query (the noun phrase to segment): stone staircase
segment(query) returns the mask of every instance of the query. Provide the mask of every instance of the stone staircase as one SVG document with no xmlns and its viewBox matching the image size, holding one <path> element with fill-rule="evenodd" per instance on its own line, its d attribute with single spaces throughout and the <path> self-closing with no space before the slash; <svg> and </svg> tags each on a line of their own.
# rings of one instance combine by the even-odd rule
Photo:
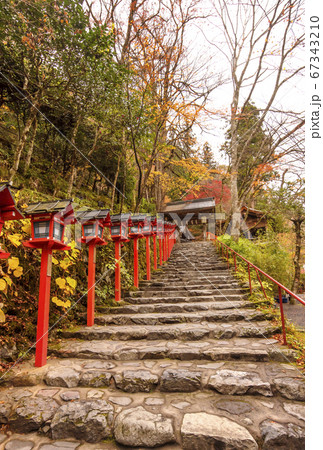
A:
<svg viewBox="0 0 323 450">
<path fill-rule="evenodd" d="M 151 282 L 141 282 L 140 290 L 127 293 L 123 307 L 101 307 L 94 326 L 65 330 L 61 334 L 61 342 L 50 349 L 51 356 L 46 367 L 35 369 L 30 362 L 22 365 L 0 391 L 0 423 L 7 424 L 13 434 L 9 438 L 0 432 L 0 446 L 6 450 L 17 449 L 83 449 L 150 448 L 161 446 L 165 449 L 304 449 L 304 378 L 293 364 L 294 352 L 278 344 L 271 336 L 280 330 L 271 324 L 268 316 L 255 309 L 225 263 L 216 254 L 211 242 L 193 242 L 176 245 L 167 264 L 155 274 Z"/>
</svg>

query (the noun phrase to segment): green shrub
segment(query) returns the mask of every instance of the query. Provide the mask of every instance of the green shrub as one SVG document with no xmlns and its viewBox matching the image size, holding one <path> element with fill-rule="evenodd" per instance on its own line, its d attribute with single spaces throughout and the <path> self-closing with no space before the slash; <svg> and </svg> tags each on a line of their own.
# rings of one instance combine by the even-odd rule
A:
<svg viewBox="0 0 323 450">
<path fill-rule="evenodd" d="M 227 245 L 279 282 L 288 288 L 290 288 L 293 277 L 293 265 L 290 253 L 285 250 L 278 241 L 276 234 L 272 230 L 268 230 L 266 234 L 260 237 L 256 241 L 251 241 L 245 238 L 241 238 L 236 242 L 228 235 L 224 235 L 219 238 L 220 241 Z M 273 286 L 275 294 L 277 292 L 277 288 Z"/>
</svg>

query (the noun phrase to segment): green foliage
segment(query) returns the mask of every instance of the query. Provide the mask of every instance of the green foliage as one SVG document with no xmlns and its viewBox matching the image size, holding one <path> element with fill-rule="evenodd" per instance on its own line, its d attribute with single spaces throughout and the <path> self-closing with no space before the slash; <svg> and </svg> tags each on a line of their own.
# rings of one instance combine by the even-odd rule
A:
<svg viewBox="0 0 323 450">
<path fill-rule="evenodd" d="M 122 147 L 120 143 L 124 124 L 123 118 L 125 106 L 122 84 L 126 73 L 124 68 L 116 62 L 112 50 L 114 38 L 113 30 L 106 24 L 92 23 L 79 1 L 65 0 L 34 2 L 32 6 L 21 0 L 15 0 L 0 4 L 0 61 L 3 75 L 0 80 L 1 103 L 0 108 L 0 121 L 3 137 L 0 141 L 0 153 L 3 157 L 3 165 L 0 171 L 0 177 L 7 181 L 10 172 L 17 184 L 29 185 L 32 189 L 57 196 L 66 194 L 67 188 L 73 181 L 73 168 L 77 166 L 74 188 L 79 194 L 83 187 L 107 195 L 112 186 L 107 180 L 113 180 Z M 127 190 L 127 180 L 123 179 L 124 170 L 122 162 L 117 188 Z M 101 177 L 73 146 L 71 142 L 85 155 L 94 161 Z M 30 149 L 33 163 L 28 162 L 27 153 Z M 13 160 L 17 164 L 18 174 L 12 166 Z M 33 120 L 32 127 L 28 128 L 28 120 Z M 35 128 L 35 136 L 32 140 L 33 127 Z M 22 140 L 26 132 L 26 143 Z M 19 154 L 19 143 L 22 147 Z"/>
<path fill-rule="evenodd" d="M 279 271 L 279 266 L 286 274 L 286 282 L 289 278 L 286 269 L 290 263 L 290 258 L 287 252 L 280 247 L 277 241 L 275 242 L 275 235 L 272 231 L 268 231 L 267 238 L 271 235 L 273 240 L 270 247 L 268 243 L 260 241 L 260 246 L 241 237 L 237 243 L 227 235 L 222 236 L 218 239 L 236 251 L 287 287 L 289 284 L 282 282 L 283 272 L 280 277 L 271 275 L 270 269 Z M 271 282 L 266 280 L 261 275 L 262 285 L 268 298 L 266 298 L 254 270 L 251 269 L 251 274 L 252 294 L 249 290 L 248 300 L 252 301 L 257 309 L 271 318 L 274 325 L 281 325 L 281 318 L 280 311 L 274 299 L 276 292 L 275 285 Z M 285 320 L 286 339 L 288 347 L 297 351 L 297 365 L 301 371 L 305 371 L 305 334 L 297 330 L 293 324 L 289 321 Z M 240 263 L 237 257 L 237 269 L 234 273 L 244 286 L 249 287 L 249 275 L 246 263 Z M 283 343 L 282 329 L 280 329 L 280 334 L 273 336 L 281 343 Z M 234 259 L 230 257 L 231 267 L 234 263 Z M 274 251 L 272 245 L 276 247 Z M 269 267 L 266 271 L 264 267 Z M 259 261 L 258 265 L 255 260 Z M 274 255 L 271 255 L 272 250 Z"/>
<path fill-rule="evenodd" d="M 266 233 L 255 241 L 251 241 L 244 238 L 239 238 L 238 242 L 234 241 L 228 234 L 220 237 L 220 241 L 227 245 L 279 282 L 289 288 L 291 284 L 293 275 L 293 267 L 290 254 L 283 248 L 279 242 L 276 234 L 269 228 Z M 265 280 L 264 282 L 266 287 L 276 291 L 272 283 Z M 257 285 L 258 282 L 254 270 L 251 271 Z"/>
</svg>

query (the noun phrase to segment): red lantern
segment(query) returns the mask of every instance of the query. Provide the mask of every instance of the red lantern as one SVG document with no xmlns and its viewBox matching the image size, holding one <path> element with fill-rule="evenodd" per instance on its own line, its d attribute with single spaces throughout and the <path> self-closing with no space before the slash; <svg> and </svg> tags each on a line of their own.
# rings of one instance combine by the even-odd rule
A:
<svg viewBox="0 0 323 450">
<path fill-rule="evenodd" d="M 143 215 L 133 215 L 130 219 L 129 238 L 133 239 L 134 245 L 134 285 L 135 287 L 139 287 L 139 277 L 138 256 L 138 239 L 143 237 L 143 229 L 142 231 L 145 221 L 145 216 Z"/>
<path fill-rule="evenodd" d="M 47 356 L 49 309 L 52 257 L 52 250 L 66 250 L 71 249 L 64 242 L 64 235 L 65 225 L 74 221 L 74 212 L 72 204 L 72 200 L 57 200 L 59 201 L 33 203 L 28 206 L 25 212 L 27 217 L 31 218 L 31 224 L 32 236 L 29 241 L 22 243 L 26 247 L 40 249 L 42 250 L 40 279 L 37 330 L 36 348 L 35 367 L 41 367 L 46 364 Z"/>
<path fill-rule="evenodd" d="M 146 218 L 145 216 L 140 214 L 141 215 L 133 215 L 130 217 L 129 236 L 132 239 L 142 238 L 144 236 L 143 232 L 143 228 L 145 224 L 145 220 Z"/>
<path fill-rule="evenodd" d="M 107 244 L 103 238 L 104 227 L 111 225 L 109 210 L 105 209 L 106 210 L 88 210 L 78 211 L 76 214 L 76 220 L 82 224 L 82 235 L 81 242 L 87 245 L 89 249 L 88 258 L 88 287 L 87 310 L 87 326 L 94 326 L 95 300 L 95 276 L 96 254 L 96 247 Z"/>
<path fill-rule="evenodd" d="M 130 214 L 122 214 L 118 215 L 113 215 L 110 217 L 111 221 L 110 230 L 111 235 L 111 239 L 115 242 L 115 259 L 116 263 L 115 268 L 115 300 L 120 302 L 121 298 L 121 276 L 120 269 L 121 247 L 121 242 L 128 242 L 128 231 L 130 219 Z"/>
<path fill-rule="evenodd" d="M 51 250 L 66 250 L 71 249 L 64 242 L 64 233 L 66 224 L 73 222 L 74 218 L 74 212 L 72 204 L 72 200 L 57 200 L 59 201 L 47 202 L 41 202 L 30 204 L 25 211 L 26 218 L 31 218 L 31 237 L 29 241 L 23 243 L 26 247 L 43 249 L 47 248 Z"/>
<path fill-rule="evenodd" d="M 10 189 L 10 183 L 4 183 L 0 185 L 0 234 L 5 221 L 12 220 L 20 220 L 24 218 L 21 212 L 16 208 L 16 204 Z M 0 248 L 0 259 L 6 259 L 11 255 Z"/>
<path fill-rule="evenodd" d="M 111 216 L 111 223 L 110 230 L 111 238 L 113 241 L 126 242 L 128 241 L 128 234 L 129 222 L 130 214 L 122 214 L 118 215 L 115 215 Z"/>
</svg>

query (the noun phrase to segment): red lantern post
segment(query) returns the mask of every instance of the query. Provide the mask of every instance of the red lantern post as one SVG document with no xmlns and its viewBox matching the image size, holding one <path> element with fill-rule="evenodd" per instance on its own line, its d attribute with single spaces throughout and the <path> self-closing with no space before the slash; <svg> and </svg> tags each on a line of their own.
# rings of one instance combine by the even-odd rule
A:
<svg viewBox="0 0 323 450">
<path fill-rule="evenodd" d="M 163 220 L 158 218 L 157 221 L 157 236 L 159 240 L 159 264 L 162 265 L 163 263 L 164 258 L 163 257 L 163 241 L 164 231 L 163 224 Z"/>
<path fill-rule="evenodd" d="M 170 255 L 170 239 L 171 229 L 171 225 L 169 224 L 167 224 L 167 236 L 166 245 L 167 255 L 167 259 L 169 259 Z"/>
<path fill-rule="evenodd" d="M 146 216 L 144 225 L 142 230 L 143 234 L 146 239 L 146 279 L 149 281 L 151 279 L 150 258 L 150 236 L 153 235 L 152 226 L 152 219 L 150 216 Z"/>
<path fill-rule="evenodd" d="M 155 217 L 153 218 L 151 223 L 152 227 L 153 245 L 154 264 L 154 270 L 157 270 L 157 245 L 156 241 L 157 235 L 157 218 Z"/>
<path fill-rule="evenodd" d="M 95 304 L 95 278 L 96 256 L 96 247 L 108 244 L 103 240 L 103 231 L 105 226 L 111 225 L 109 210 L 105 209 L 106 210 L 84 210 L 76 212 L 76 220 L 82 224 L 82 235 L 81 242 L 88 246 L 88 286 L 87 309 L 87 326 L 94 326 Z"/>
<path fill-rule="evenodd" d="M 150 236 L 146 236 L 146 279 L 149 281 L 151 278 L 150 261 Z"/>
<path fill-rule="evenodd" d="M 27 217 L 31 218 L 31 225 L 32 235 L 29 241 L 22 243 L 26 247 L 42 250 L 39 291 L 38 314 L 37 329 L 36 346 L 35 367 L 41 367 L 46 364 L 47 356 L 48 334 L 50 292 L 52 257 L 52 250 L 67 250 L 71 248 L 64 244 L 64 235 L 65 225 L 74 221 L 74 213 L 72 204 L 72 200 L 57 200 L 59 201 L 34 203 L 29 205 L 25 212 Z"/>
<path fill-rule="evenodd" d="M 163 222 L 163 260 L 164 262 L 167 261 L 167 223 L 165 222 Z"/>
<path fill-rule="evenodd" d="M 16 204 L 10 189 L 10 183 L 4 183 L 0 185 L 0 234 L 5 221 L 12 220 L 20 220 L 24 218 L 21 212 L 16 208 Z M 0 259 L 6 259 L 11 255 L 0 248 Z"/>
<path fill-rule="evenodd" d="M 176 226 L 174 223 L 173 227 L 172 236 L 172 249 L 174 245 L 175 245 L 176 241 Z"/>
<path fill-rule="evenodd" d="M 121 272 L 120 268 L 121 250 L 121 242 L 129 242 L 128 235 L 128 231 L 130 218 L 130 214 L 111 215 L 111 226 L 110 230 L 111 234 L 111 238 L 115 243 L 115 298 L 116 302 L 121 300 Z"/>
<path fill-rule="evenodd" d="M 159 260 L 160 258 L 159 264 L 162 265 L 163 263 L 163 245 L 162 238 L 160 238 L 159 241 L 159 250 L 160 256 Z"/>
<path fill-rule="evenodd" d="M 133 239 L 134 245 L 134 286 L 138 288 L 139 286 L 139 275 L 138 252 L 138 239 L 143 238 L 143 228 L 145 221 L 145 216 L 140 214 L 141 215 L 135 215 L 131 216 L 130 221 L 129 238 Z"/>
</svg>

